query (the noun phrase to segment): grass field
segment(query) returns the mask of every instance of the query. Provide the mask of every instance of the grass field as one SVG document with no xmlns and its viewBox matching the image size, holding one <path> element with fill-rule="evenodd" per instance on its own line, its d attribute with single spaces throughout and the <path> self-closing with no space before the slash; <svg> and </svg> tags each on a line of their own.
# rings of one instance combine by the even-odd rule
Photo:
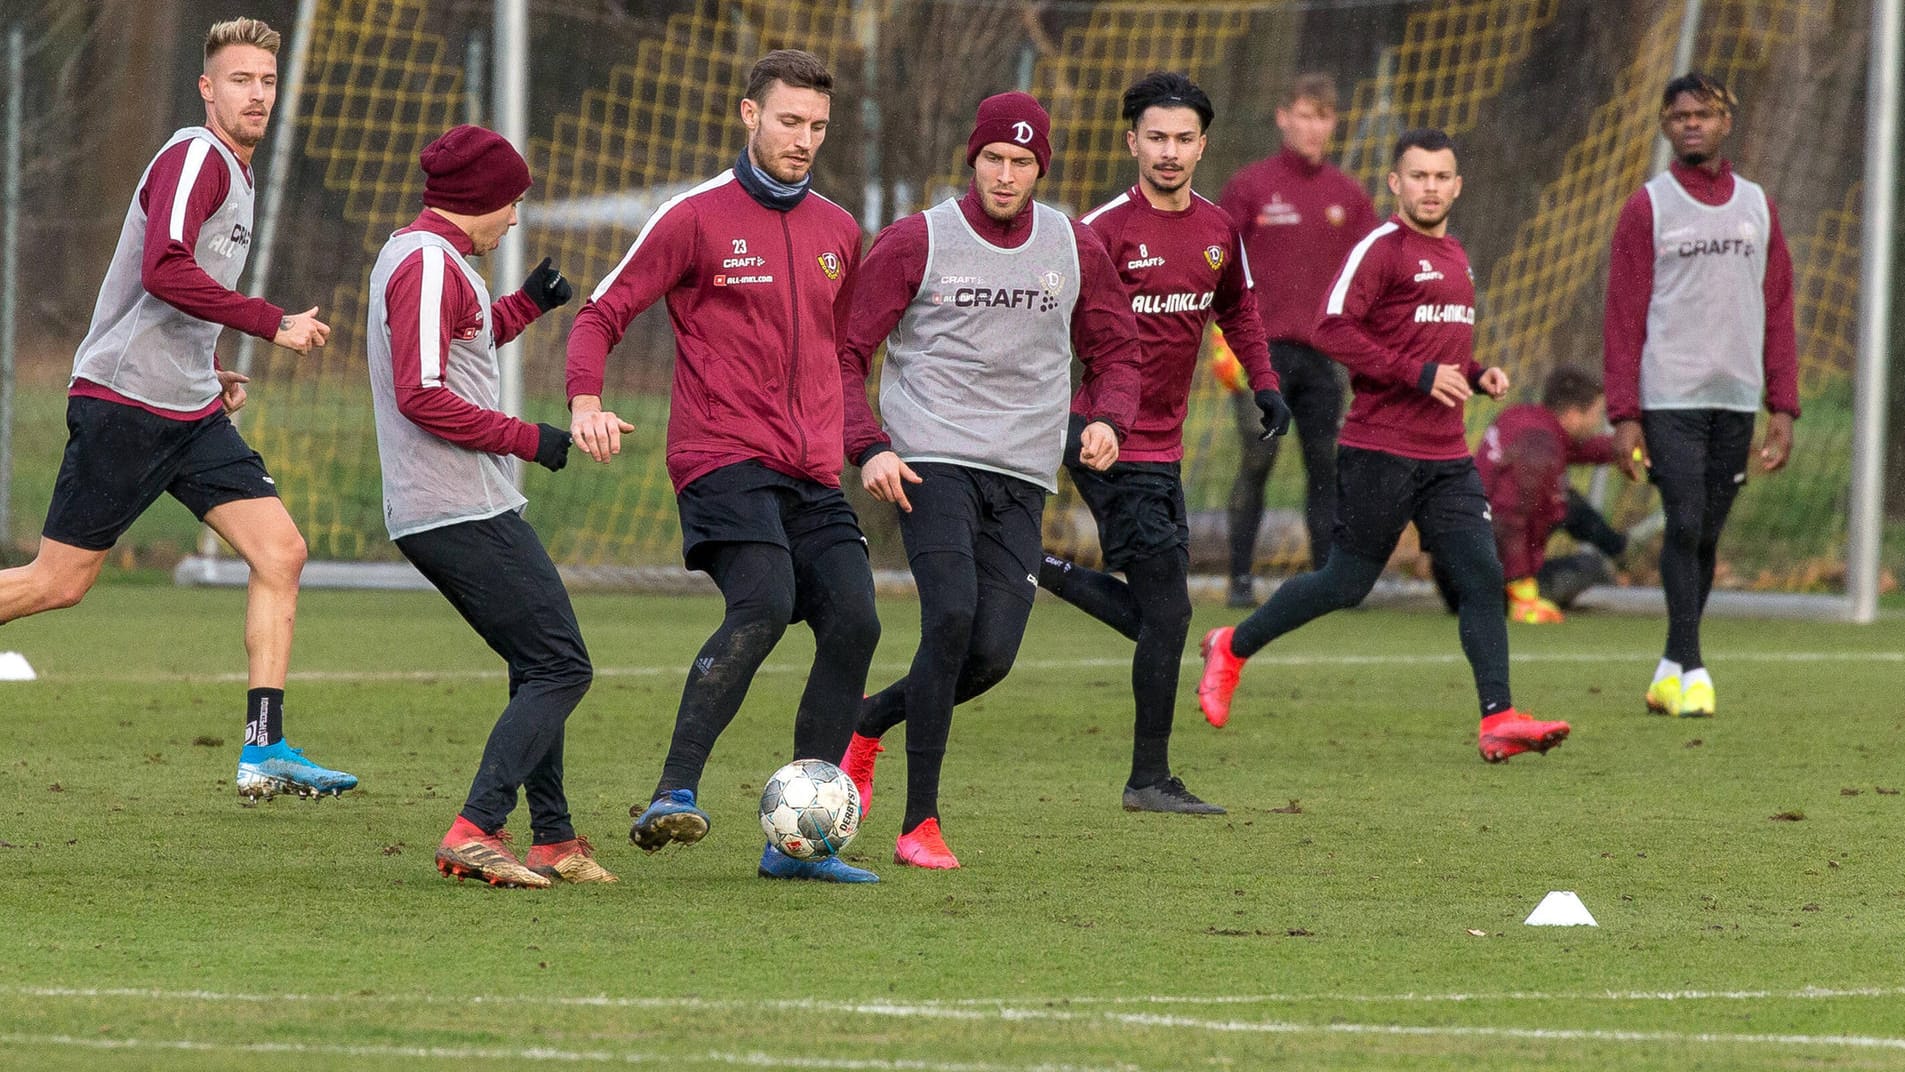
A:
<svg viewBox="0 0 1905 1072">
<path fill-rule="evenodd" d="M 505 688 L 495 660 L 435 594 L 308 593 L 287 720 L 294 743 L 363 777 L 363 788 L 337 800 L 240 807 L 231 783 L 241 721 L 240 593 L 117 583 L 73 610 L 0 626 L 0 649 L 27 652 L 43 680 L 0 688 L 0 1067 L 32 1069 L 654 1065 L 950 1072 L 1032 1069 L 1893 1069 L 1905 1067 L 1904 624 L 1895 605 L 1879 626 L 1714 620 L 1706 633 L 1722 717 L 1696 723 L 1645 717 L 1639 702 L 1663 623 L 1599 615 L 1514 633 L 1517 701 L 1576 730 L 1559 751 L 1489 767 L 1475 755 L 1471 692 L 1449 619 L 1431 612 L 1347 612 L 1282 640 L 1252 662 L 1230 728 L 1215 732 L 1195 716 L 1188 662 L 1174 761 L 1193 789 L 1232 808 L 1220 819 L 1126 815 L 1117 806 L 1129 745 L 1125 643 L 1061 604 L 1040 602 L 1015 675 L 958 714 L 946 770 L 943 818 L 964 870 L 923 874 L 890 864 L 903 762 L 890 747 L 868 825 L 847 856 L 882 873 L 877 887 L 821 887 L 756 880 L 758 787 L 780 761 L 810 645 L 793 630 L 717 751 L 702 790 L 716 826 L 702 844 L 645 858 L 625 841 L 628 805 L 645 797 L 657 772 L 684 667 L 720 612 L 712 599 L 584 595 L 577 603 L 600 677 L 568 726 L 568 783 L 577 821 L 621 885 L 508 892 L 440 879 L 430 854 L 457 807 Z M 901 671 L 917 632 L 915 605 L 886 601 L 876 688 Z M 1534 928 L 1520 922 L 1548 890 L 1576 890 L 1599 928 Z M 1205 606 L 1195 630 L 1232 620 Z"/>
</svg>

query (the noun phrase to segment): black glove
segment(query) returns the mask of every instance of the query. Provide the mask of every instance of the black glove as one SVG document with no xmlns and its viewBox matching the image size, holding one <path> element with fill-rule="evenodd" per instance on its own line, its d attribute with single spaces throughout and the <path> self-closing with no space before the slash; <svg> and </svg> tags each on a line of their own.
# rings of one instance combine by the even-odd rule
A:
<svg viewBox="0 0 1905 1072">
<path fill-rule="evenodd" d="M 1259 440 L 1266 440 L 1273 436 L 1285 435 L 1292 417 L 1292 412 L 1279 392 L 1275 390 L 1259 390 L 1254 393 L 1254 401 L 1260 410 L 1263 430 Z"/>
<path fill-rule="evenodd" d="M 545 257 L 524 281 L 522 290 L 543 313 L 567 303 L 572 299 L 574 292 L 572 285 L 552 264 L 552 258 Z"/>
<path fill-rule="evenodd" d="M 539 439 L 534 461 L 550 471 L 560 471 L 566 464 L 572 440 L 571 433 L 546 423 L 539 423 L 537 427 Z"/>
</svg>

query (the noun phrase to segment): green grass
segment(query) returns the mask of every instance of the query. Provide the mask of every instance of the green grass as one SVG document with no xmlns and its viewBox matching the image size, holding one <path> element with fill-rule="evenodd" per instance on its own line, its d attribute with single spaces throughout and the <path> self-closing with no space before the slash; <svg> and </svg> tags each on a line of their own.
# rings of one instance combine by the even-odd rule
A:
<svg viewBox="0 0 1905 1072">
<path fill-rule="evenodd" d="M 0 1065 L 41 1069 L 653 1065 L 945 1070 L 1050 1068 L 1875 1069 L 1905 1067 L 1905 799 L 1898 683 L 1905 628 L 1895 608 L 1879 626 L 1714 620 L 1705 635 L 1723 706 L 1712 722 L 1647 718 L 1638 702 L 1662 632 L 1657 620 L 1579 614 L 1563 628 L 1515 629 L 1517 702 L 1576 727 L 1555 753 L 1489 767 L 1475 756 L 1471 691 L 1451 621 L 1438 613 L 1341 613 L 1277 643 L 1250 666 L 1230 728 L 1204 726 L 1184 680 L 1174 763 L 1194 790 L 1232 808 L 1221 820 L 1125 815 L 1117 801 L 1129 747 L 1126 644 L 1065 606 L 1041 600 L 1014 676 L 958 713 L 945 772 L 943 819 L 963 870 L 929 875 L 890 864 L 904 763 L 897 734 L 883 762 L 870 822 L 847 856 L 882 873 L 877 887 L 813 887 L 756 880 L 760 780 L 781 761 L 810 643 L 793 629 L 715 754 L 702 789 L 716 826 L 703 844 L 646 858 L 626 843 L 627 806 L 646 797 L 665 749 L 683 669 L 720 612 L 712 599 L 584 595 L 577 604 L 601 677 L 568 727 L 568 784 L 577 823 L 621 885 L 504 892 L 440 879 L 430 853 L 457 807 L 504 690 L 495 660 L 435 594 L 308 593 L 287 720 L 294 742 L 364 778 L 344 799 L 240 807 L 231 787 L 242 695 L 241 593 L 108 584 L 78 608 L 0 627 L 0 649 L 27 652 L 44 679 L 0 686 Z M 875 688 L 901 671 L 917 633 L 914 604 L 886 601 Z M 1520 921 L 1549 889 L 1577 890 L 1599 928 L 1530 928 Z M 1195 630 L 1232 620 L 1207 606 Z"/>
<path fill-rule="evenodd" d="M 381 522 L 381 489 L 368 394 L 359 381 L 276 382 L 262 374 L 239 424 L 271 469 L 316 559 L 395 559 Z M 1770 477 L 1755 471 L 1732 513 L 1722 550 L 1722 587 L 1841 592 L 1852 421 L 1849 400 L 1841 389 L 1809 400 L 1790 469 Z M 531 514 L 557 562 L 573 565 L 667 565 L 678 562 L 679 534 L 674 498 L 663 465 L 668 400 L 660 395 L 629 395 L 613 402 L 637 427 L 619 458 L 606 467 L 580 458 L 557 475 L 526 465 L 525 490 L 532 503 Z M 63 388 L 39 387 L 19 393 L 11 532 L 0 537 L 29 550 L 46 510 L 65 441 Z M 1191 400 L 1185 431 L 1186 498 L 1193 512 L 1222 514 L 1236 470 L 1237 443 L 1230 398 L 1206 384 Z M 167 499 L 142 517 L 120 543 L 117 561 L 168 565 L 197 547 L 201 531 L 186 510 Z M 1301 509 L 1304 473 L 1291 440 L 1265 489 L 1267 505 L 1275 509 Z M 846 476 L 883 566 L 904 567 L 889 516 L 860 494 L 853 469 Z M 1608 511 L 1624 527 L 1658 508 L 1653 489 L 1615 479 Z M 528 419 L 562 421 L 563 403 L 556 397 L 530 397 Z M 1489 403 L 1473 410 L 1475 433 L 1502 408 Z M 1075 538 L 1055 524 L 1048 533 L 1048 546 Z M 1891 525 L 1890 544 L 1905 542 L 1905 526 Z M 1896 571 L 1899 558 L 1889 546 L 1884 562 Z M 1054 507 L 1052 517 L 1073 500 L 1068 492 Z"/>
</svg>

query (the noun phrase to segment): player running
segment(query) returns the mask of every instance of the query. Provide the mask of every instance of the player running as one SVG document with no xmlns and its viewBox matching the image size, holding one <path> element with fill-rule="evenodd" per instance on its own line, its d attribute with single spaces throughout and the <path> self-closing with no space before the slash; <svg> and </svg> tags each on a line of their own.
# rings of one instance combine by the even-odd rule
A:
<svg viewBox="0 0 1905 1072">
<path fill-rule="evenodd" d="M 1473 673 L 1481 708 L 1478 747 L 1484 759 L 1495 763 L 1526 751 L 1546 752 L 1568 736 L 1568 723 L 1535 720 L 1514 708 L 1511 699 L 1502 571 L 1480 479 L 1464 438 L 1463 403 L 1477 390 L 1499 399 L 1510 386 L 1506 373 L 1473 360 L 1474 287 L 1465 250 L 1448 232 L 1448 214 L 1462 187 L 1453 144 L 1441 130 L 1417 129 L 1400 136 L 1388 182 L 1399 212 L 1356 244 L 1328 293 L 1316 334 L 1321 347 L 1351 370 L 1354 399 L 1339 439 L 1337 513 L 1330 557 L 1322 569 L 1293 578 L 1238 626 L 1213 629 L 1203 640 L 1204 669 L 1198 692 L 1201 708 L 1211 725 L 1224 726 L 1245 660 L 1271 641 L 1326 613 L 1358 605 L 1373 587 L 1407 524 L 1415 522 L 1425 548 L 1445 568 L 1456 596 L 1461 643 Z"/>
<path fill-rule="evenodd" d="M 1039 585 L 1135 641 L 1131 678 L 1136 710 L 1131 770 L 1121 798 L 1125 810 L 1223 815 L 1225 809 L 1201 800 L 1170 772 L 1169 745 L 1182 654 L 1192 612 L 1188 590 L 1189 526 L 1181 473 L 1183 423 L 1205 326 L 1215 318 L 1248 375 L 1264 436 L 1284 434 L 1291 416 L 1278 392 L 1239 240 L 1228 215 L 1191 188 L 1214 112 L 1208 96 L 1182 73 L 1150 73 L 1123 94 L 1127 146 L 1138 162 L 1138 183 L 1080 220 L 1103 241 L 1130 295 L 1142 356 L 1139 412 L 1113 466 L 1101 472 L 1067 456 L 1072 483 L 1096 519 L 1105 571 L 1085 569 L 1047 553 L 1039 569 Z M 1073 439 L 1096 403 L 1083 389 L 1072 400 Z"/>
<path fill-rule="evenodd" d="M 649 852 L 702 839 L 710 825 L 695 796 L 709 753 L 745 697 L 754 675 L 791 622 L 806 620 L 815 634 L 816 654 L 794 722 L 794 757 L 841 760 L 879 636 L 871 570 L 857 517 L 838 486 L 843 463 L 841 385 L 834 324 L 860 249 L 860 230 L 848 212 L 811 190 L 811 169 L 828 127 L 833 79 L 817 56 L 796 50 L 776 50 L 753 66 L 740 110 L 748 140 L 732 168 L 667 202 L 648 220 L 629 251 L 581 309 L 568 342 L 568 383 L 575 445 L 602 463 L 619 451 L 623 422 L 601 406 L 606 357 L 637 313 L 665 297 L 677 340 L 666 462 L 676 492 L 687 567 L 710 573 L 726 600 L 725 620 L 699 651 L 684 688 L 671 745 L 650 805 L 637 807 L 630 840 Z M 797 861 L 768 844 L 757 869 L 762 877 L 872 883 L 878 876 L 836 858 Z"/>
<path fill-rule="evenodd" d="M 249 566 L 245 634 L 248 687 L 244 742 L 235 774 L 239 793 L 254 801 L 283 793 L 336 795 L 357 785 L 356 776 L 316 764 L 282 738 L 284 693 L 306 546 L 260 456 L 246 443 L 228 417 L 245 403 L 247 376 L 220 368 L 213 349 L 223 328 L 245 332 L 301 355 L 325 344 L 330 331 L 314 307 L 295 314 L 235 291 L 253 237 L 254 179 L 250 164 L 275 104 L 280 34 L 258 19 L 237 18 L 213 24 L 206 37 L 199 87 L 206 123 L 175 132 L 140 178 L 97 300 L 91 325 L 74 358 L 67 413 L 69 435 L 36 558 L 26 566 L 0 571 L 0 623 L 77 604 L 98 579 L 110 548 L 162 494 L 170 494 L 227 542 Z"/>
<path fill-rule="evenodd" d="M 1013 665 L 1037 588 L 1044 496 L 1053 493 L 1065 443 L 1072 351 L 1084 362 L 1089 405 L 1077 437 L 1080 465 L 1101 471 L 1117 460 L 1120 437 L 1136 418 L 1138 349 L 1128 298 L 1102 243 L 1086 228 L 1032 198 L 1050 163 L 1049 116 L 1032 96 L 1005 92 L 981 102 L 966 151 L 976 176 L 966 195 L 897 221 L 877 236 L 857 281 L 840 358 L 849 454 L 862 468 L 862 485 L 878 500 L 894 503 L 920 600 L 921 638 L 908 675 L 867 701 L 843 765 L 868 803 L 880 736 L 907 721 L 907 800 L 894 860 L 925 869 L 957 868 L 938 821 L 938 783 L 954 707 L 1001 682 Z M 865 385 L 873 353 L 886 342 L 878 419 L 867 402 Z"/>
<path fill-rule="evenodd" d="M 398 548 L 509 665 L 509 701 L 493 728 L 465 803 L 436 852 L 437 867 L 447 876 L 480 878 L 493 885 L 540 888 L 557 878 L 574 882 L 615 882 L 571 824 L 562 778 L 564 723 L 591 685 L 592 669 L 566 589 L 534 530 L 521 515 L 527 501 L 516 487 L 516 457 L 559 471 L 567 461 L 570 433 L 547 424 L 533 425 L 498 411 L 499 371 L 495 350 L 573 296 L 573 288 L 545 258 L 519 290 L 492 303 L 483 278 L 468 261 L 494 250 L 517 220 L 516 206 L 531 183 L 527 165 L 506 138 L 467 124 L 453 128 L 425 147 L 419 157 L 425 176 L 422 213 L 388 239 L 372 271 L 366 336 L 388 531 Z M 527 798 L 534 841 L 525 862 L 509 851 L 503 828 L 521 787 Z"/>
<path fill-rule="evenodd" d="M 1791 260 L 1774 205 L 1760 186 L 1736 175 L 1719 152 L 1732 127 L 1736 99 L 1719 80 L 1694 72 L 1669 81 L 1664 90 L 1659 124 L 1676 157 L 1668 171 L 1653 178 L 1626 201 L 1614 232 L 1604 319 L 1604 371 L 1608 416 L 1614 423 L 1615 461 L 1632 480 L 1644 470 L 1660 492 L 1666 523 L 1659 566 L 1669 617 L 1665 648 L 1644 698 L 1650 711 L 1685 717 L 1711 717 L 1717 709 L 1714 686 L 1700 649 L 1700 624 L 1715 575 L 1718 542 L 1732 504 L 1746 480 L 1755 414 L 1763 403 L 1769 414 L 1759 456 L 1761 472 L 1776 472 L 1789 461 L 1799 406 Z"/>
</svg>

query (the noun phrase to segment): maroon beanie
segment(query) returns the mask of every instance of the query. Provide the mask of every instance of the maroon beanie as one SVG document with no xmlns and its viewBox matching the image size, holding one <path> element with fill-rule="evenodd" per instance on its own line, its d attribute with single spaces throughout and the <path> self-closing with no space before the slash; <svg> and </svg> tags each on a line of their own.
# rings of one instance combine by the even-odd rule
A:
<svg viewBox="0 0 1905 1072">
<path fill-rule="evenodd" d="M 1022 92 L 1007 92 L 986 98 L 978 107 L 974 128 L 968 142 L 966 163 L 972 166 L 983 146 L 996 142 L 1015 144 L 1030 151 L 1036 157 L 1041 177 L 1049 170 L 1051 151 L 1049 136 L 1051 123 L 1050 116 L 1034 97 Z"/>
<path fill-rule="evenodd" d="M 493 131 L 473 125 L 459 125 L 442 134 L 423 149 L 418 157 L 426 177 L 422 203 L 464 215 L 483 215 L 510 205 L 532 185 L 526 161 L 506 139 Z"/>
</svg>

